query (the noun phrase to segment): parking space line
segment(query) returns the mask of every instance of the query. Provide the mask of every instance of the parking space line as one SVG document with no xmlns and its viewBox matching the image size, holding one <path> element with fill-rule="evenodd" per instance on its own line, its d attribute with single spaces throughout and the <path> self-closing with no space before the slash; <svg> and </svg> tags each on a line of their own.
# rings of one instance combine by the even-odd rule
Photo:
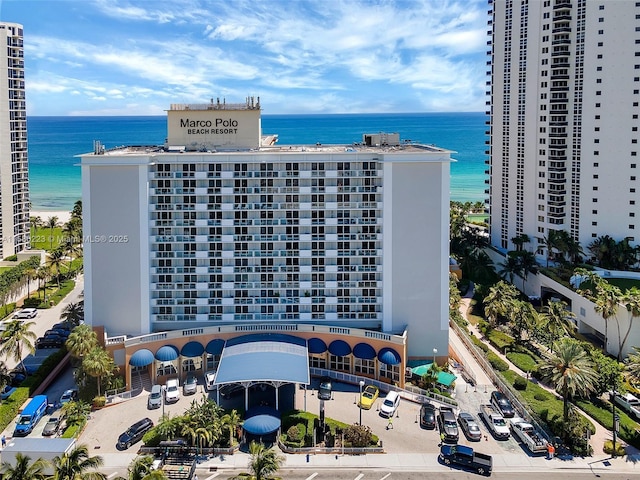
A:
<svg viewBox="0 0 640 480">
<path fill-rule="evenodd" d="M 119 472 L 114 472 L 110 474 L 105 478 L 110 479 L 117 475 L 118 473 Z"/>
<path fill-rule="evenodd" d="M 304 480 L 311 480 L 315 478 L 318 474 L 318 472 L 315 472 L 313 473 L 308 477 Z"/>
<path fill-rule="evenodd" d="M 205 479 L 206 480 L 211 480 L 215 478 L 221 474 L 221 472 L 217 472 L 213 474 Z"/>
<path fill-rule="evenodd" d="M 380 480 L 384 480 L 388 478 L 391 474 L 392 473 L 389 473 L 387 474 L 380 479 Z"/>
<path fill-rule="evenodd" d="M 360 474 L 356 477 L 355 478 L 354 480 L 361 480 L 364 476 L 364 474 L 362 473 Z"/>
</svg>

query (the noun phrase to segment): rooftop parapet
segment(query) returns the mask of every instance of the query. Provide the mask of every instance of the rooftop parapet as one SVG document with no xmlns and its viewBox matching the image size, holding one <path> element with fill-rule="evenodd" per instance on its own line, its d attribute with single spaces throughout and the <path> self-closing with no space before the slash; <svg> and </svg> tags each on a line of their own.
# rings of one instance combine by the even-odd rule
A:
<svg viewBox="0 0 640 480">
<path fill-rule="evenodd" d="M 209 103 L 199 104 L 170 104 L 170 111 L 201 110 L 260 110 L 260 97 L 255 98 L 253 97 L 247 97 L 245 103 L 226 103 L 226 99 L 223 98 L 221 103 L 219 96 L 214 103 L 213 97 Z"/>
</svg>

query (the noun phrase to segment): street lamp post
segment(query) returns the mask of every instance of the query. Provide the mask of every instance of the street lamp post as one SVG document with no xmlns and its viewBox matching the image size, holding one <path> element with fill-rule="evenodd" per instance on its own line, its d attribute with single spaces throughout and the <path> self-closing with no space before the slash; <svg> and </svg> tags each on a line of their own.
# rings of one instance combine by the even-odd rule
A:
<svg viewBox="0 0 640 480">
<path fill-rule="evenodd" d="M 361 404 L 363 387 L 364 385 L 364 381 L 362 380 L 360 380 L 359 385 L 360 391 L 359 410 L 359 424 L 361 427 L 362 423 L 362 406 Z"/>
<path fill-rule="evenodd" d="M 436 356 L 438 352 L 437 348 L 433 348 L 433 363 L 435 367 L 436 361 Z"/>
</svg>

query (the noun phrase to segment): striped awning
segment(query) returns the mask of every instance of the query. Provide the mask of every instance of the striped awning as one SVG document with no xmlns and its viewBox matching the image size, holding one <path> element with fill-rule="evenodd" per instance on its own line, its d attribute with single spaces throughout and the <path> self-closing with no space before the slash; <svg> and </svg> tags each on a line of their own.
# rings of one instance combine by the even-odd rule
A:
<svg viewBox="0 0 640 480">
<path fill-rule="evenodd" d="M 130 357 L 129 364 L 134 367 L 142 367 L 150 365 L 154 360 L 154 355 L 150 350 L 146 349 L 141 349 L 137 351 Z"/>
<path fill-rule="evenodd" d="M 383 363 L 389 365 L 396 365 L 401 363 L 401 358 L 399 354 L 394 349 L 387 347 L 382 348 L 378 354 L 378 359 Z"/>
<path fill-rule="evenodd" d="M 156 360 L 161 361 L 172 361 L 177 359 L 179 355 L 179 351 L 175 346 L 171 345 L 167 345 L 160 347 L 157 351 L 155 355 Z"/>
</svg>

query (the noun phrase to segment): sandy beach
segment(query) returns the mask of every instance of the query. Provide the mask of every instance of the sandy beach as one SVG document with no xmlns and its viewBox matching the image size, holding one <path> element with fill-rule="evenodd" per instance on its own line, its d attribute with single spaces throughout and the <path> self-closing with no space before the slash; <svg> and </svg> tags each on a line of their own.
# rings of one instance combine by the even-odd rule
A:
<svg viewBox="0 0 640 480">
<path fill-rule="evenodd" d="M 38 211 L 32 210 L 30 213 L 30 217 L 40 217 L 44 223 L 51 217 L 56 216 L 60 223 L 65 223 L 69 221 L 71 217 L 71 211 Z"/>
</svg>

